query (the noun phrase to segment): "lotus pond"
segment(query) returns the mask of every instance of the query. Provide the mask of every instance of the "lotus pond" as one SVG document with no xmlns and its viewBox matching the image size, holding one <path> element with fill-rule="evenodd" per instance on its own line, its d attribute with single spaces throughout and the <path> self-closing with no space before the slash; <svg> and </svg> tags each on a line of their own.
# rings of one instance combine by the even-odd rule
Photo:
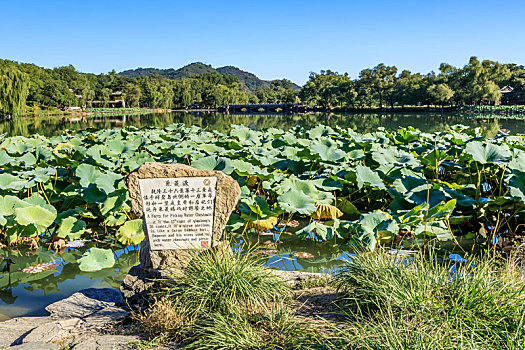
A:
<svg viewBox="0 0 525 350">
<path fill-rule="evenodd" d="M 479 241 L 478 247 L 489 248 L 523 235 L 525 226 L 525 137 L 458 125 L 425 132 L 411 127 L 391 129 L 372 127 L 370 132 L 359 132 L 337 121 L 331 126 L 267 128 L 261 129 L 233 125 L 223 132 L 180 123 L 158 127 L 71 131 L 63 131 L 57 136 L 3 136 L 0 140 L 0 250 L 3 259 L 0 283 L 2 305 L 0 312 L 10 316 L 42 312 L 42 307 L 75 291 L 90 286 L 116 286 L 131 267 L 137 263 L 137 244 L 143 239 L 142 222 L 131 213 L 129 198 L 123 180 L 127 173 L 148 161 L 189 164 L 198 169 L 223 171 L 236 179 L 243 190 L 238 208 L 232 216 L 227 229 L 235 246 L 260 244 L 251 252 L 266 257 L 267 263 L 280 268 L 319 271 L 336 267 L 357 250 L 373 250 L 379 244 L 395 248 L 438 244 L 450 253 L 459 241 L 466 242 Z M 83 239 L 88 240 L 84 247 L 79 247 Z"/>
</svg>

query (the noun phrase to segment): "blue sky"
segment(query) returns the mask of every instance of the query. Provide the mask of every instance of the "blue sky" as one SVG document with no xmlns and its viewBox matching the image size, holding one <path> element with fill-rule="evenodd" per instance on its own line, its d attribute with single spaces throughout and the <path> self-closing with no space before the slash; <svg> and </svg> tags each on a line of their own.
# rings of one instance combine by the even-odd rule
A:
<svg viewBox="0 0 525 350">
<path fill-rule="evenodd" d="M 98 73 L 140 67 L 176 68 L 198 60 L 214 66 L 233 65 L 254 73 L 264 79 L 287 78 L 304 85 L 310 71 L 328 69 L 349 73 L 354 79 L 362 69 L 382 63 L 417 72 L 426 73 L 437 68 L 442 61 L 462 67 L 472 55 L 499 61 L 525 64 L 525 31 L 522 26 L 525 1 L 508 0 L 503 2 L 479 0 L 401 1 L 373 0 L 363 1 L 163 1 L 158 0 L 140 1 L 78 1 L 32 1 L 0 0 L 0 57 L 50 67 L 72 64 L 80 71 Z"/>
</svg>

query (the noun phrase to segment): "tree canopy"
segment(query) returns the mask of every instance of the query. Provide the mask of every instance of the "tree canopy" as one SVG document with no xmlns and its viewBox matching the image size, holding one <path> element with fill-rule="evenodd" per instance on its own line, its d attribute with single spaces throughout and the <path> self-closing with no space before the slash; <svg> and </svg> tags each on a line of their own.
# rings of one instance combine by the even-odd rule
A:
<svg viewBox="0 0 525 350">
<path fill-rule="evenodd" d="M 21 72 L 16 66 L 16 65 L 8 61 L 0 61 L 0 115 L 16 115 L 22 111 L 26 104 L 26 99 L 29 93 L 29 81 L 28 74 Z"/>
</svg>

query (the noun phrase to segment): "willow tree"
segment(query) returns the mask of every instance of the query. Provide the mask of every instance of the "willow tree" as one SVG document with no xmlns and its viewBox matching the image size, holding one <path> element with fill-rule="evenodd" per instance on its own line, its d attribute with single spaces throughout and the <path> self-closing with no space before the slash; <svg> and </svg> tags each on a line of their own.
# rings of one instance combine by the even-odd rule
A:
<svg viewBox="0 0 525 350">
<path fill-rule="evenodd" d="M 15 65 L 10 62 L 0 60 L 0 115 L 16 115 L 20 113 L 25 106 L 27 97 L 29 93 L 29 78 L 27 74 L 20 71 Z"/>
</svg>

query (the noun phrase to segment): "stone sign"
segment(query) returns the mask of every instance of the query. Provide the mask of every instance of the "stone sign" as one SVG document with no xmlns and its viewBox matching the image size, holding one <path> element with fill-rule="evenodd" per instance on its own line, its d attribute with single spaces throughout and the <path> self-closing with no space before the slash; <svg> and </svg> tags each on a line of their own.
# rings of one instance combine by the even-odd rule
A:
<svg viewBox="0 0 525 350">
<path fill-rule="evenodd" d="M 181 164 L 145 163 L 136 170 L 128 175 L 126 182 L 128 187 L 133 210 L 137 216 L 143 218 L 143 225 L 146 238 L 141 245 L 140 260 L 143 268 L 178 268 L 185 264 L 189 255 L 188 249 L 212 248 L 219 245 L 226 224 L 240 196 L 240 189 L 238 183 L 232 178 L 219 171 L 212 171 L 200 170 Z"/>
<path fill-rule="evenodd" d="M 145 222 L 151 250 L 174 249 L 207 248 L 210 244 L 213 226 L 214 206 L 216 194 L 217 177 L 191 177 L 183 179 L 164 178 L 146 179 L 138 179 L 142 200 Z"/>
</svg>

